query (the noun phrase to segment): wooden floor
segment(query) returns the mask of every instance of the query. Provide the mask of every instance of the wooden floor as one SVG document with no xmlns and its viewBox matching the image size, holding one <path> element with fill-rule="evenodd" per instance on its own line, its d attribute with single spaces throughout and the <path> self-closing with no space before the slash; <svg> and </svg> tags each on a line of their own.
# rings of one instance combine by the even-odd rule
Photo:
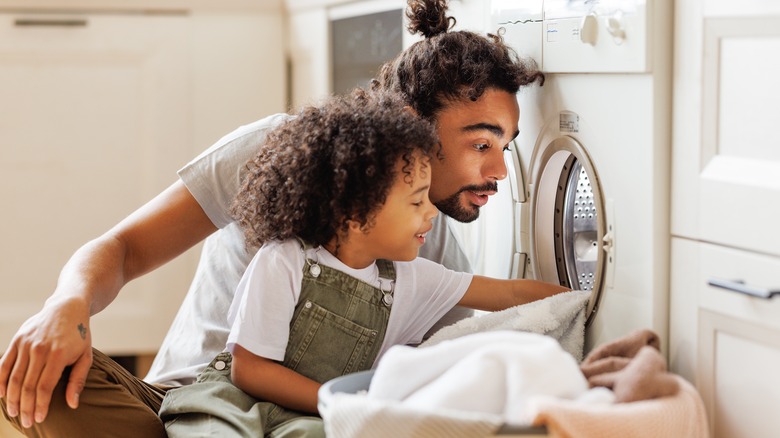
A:
<svg viewBox="0 0 780 438">
<path fill-rule="evenodd" d="M 17 438 L 25 436 L 14 429 L 9 423 L 5 421 L 0 413 L 0 438 Z"/>
</svg>

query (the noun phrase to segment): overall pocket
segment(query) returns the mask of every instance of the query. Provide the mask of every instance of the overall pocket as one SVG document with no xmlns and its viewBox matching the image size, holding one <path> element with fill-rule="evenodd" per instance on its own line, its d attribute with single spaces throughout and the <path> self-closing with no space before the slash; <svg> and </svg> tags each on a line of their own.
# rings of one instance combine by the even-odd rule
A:
<svg viewBox="0 0 780 438">
<path fill-rule="evenodd" d="M 325 308 L 310 300 L 305 300 L 298 316 L 291 324 L 290 336 L 284 360 L 285 365 L 303 375 L 321 383 L 336 377 L 370 368 L 373 362 L 367 363 L 378 334 L 376 330 L 364 327 Z"/>
</svg>

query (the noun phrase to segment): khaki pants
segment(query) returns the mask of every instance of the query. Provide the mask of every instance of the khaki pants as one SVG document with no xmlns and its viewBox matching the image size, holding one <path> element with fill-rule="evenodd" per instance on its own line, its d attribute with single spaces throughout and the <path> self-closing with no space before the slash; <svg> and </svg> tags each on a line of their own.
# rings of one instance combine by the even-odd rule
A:
<svg viewBox="0 0 780 438">
<path fill-rule="evenodd" d="M 0 404 L 4 417 L 25 435 L 32 437 L 166 437 L 163 425 L 157 414 L 167 388 L 162 388 L 151 385 L 135 377 L 118 364 L 102 353 L 93 349 L 93 363 L 88 375 L 85 387 L 79 399 L 79 406 L 75 411 L 66 405 L 65 390 L 70 369 L 66 370 L 54 391 L 48 415 L 44 422 L 25 430 L 21 425 L 20 417 L 9 418 L 6 412 L 5 400 L 0 399 Z"/>
</svg>

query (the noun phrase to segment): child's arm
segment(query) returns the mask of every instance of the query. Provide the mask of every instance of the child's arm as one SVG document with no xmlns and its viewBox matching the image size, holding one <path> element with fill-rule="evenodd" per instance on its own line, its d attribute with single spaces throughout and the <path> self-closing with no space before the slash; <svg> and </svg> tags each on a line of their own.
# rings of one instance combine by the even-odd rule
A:
<svg viewBox="0 0 780 438">
<path fill-rule="evenodd" d="M 256 398 L 271 402 L 290 409 L 317 414 L 317 392 L 321 384 L 290 369 L 275 361 L 254 354 L 236 344 L 233 350 L 233 358 L 231 376 L 233 383 L 240 389 Z"/>
<path fill-rule="evenodd" d="M 514 306 L 528 303 L 570 290 L 571 289 L 555 284 L 534 280 L 522 279 L 506 280 L 496 279 L 475 275 L 470 285 L 458 304 L 462 306 L 480 310 L 494 311 L 503 310 Z"/>
</svg>

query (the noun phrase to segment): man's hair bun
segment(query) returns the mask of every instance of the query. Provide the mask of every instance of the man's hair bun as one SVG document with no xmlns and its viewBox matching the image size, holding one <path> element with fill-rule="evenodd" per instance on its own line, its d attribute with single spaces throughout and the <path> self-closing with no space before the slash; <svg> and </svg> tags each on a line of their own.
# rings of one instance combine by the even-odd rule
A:
<svg viewBox="0 0 780 438">
<path fill-rule="evenodd" d="M 446 16 L 447 8 L 447 0 L 409 0 L 406 15 L 409 21 L 407 28 L 411 34 L 421 34 L 424 38 L 429 38 L 448 31 L 455 23 L 455 18 Z"/>
</svg>

